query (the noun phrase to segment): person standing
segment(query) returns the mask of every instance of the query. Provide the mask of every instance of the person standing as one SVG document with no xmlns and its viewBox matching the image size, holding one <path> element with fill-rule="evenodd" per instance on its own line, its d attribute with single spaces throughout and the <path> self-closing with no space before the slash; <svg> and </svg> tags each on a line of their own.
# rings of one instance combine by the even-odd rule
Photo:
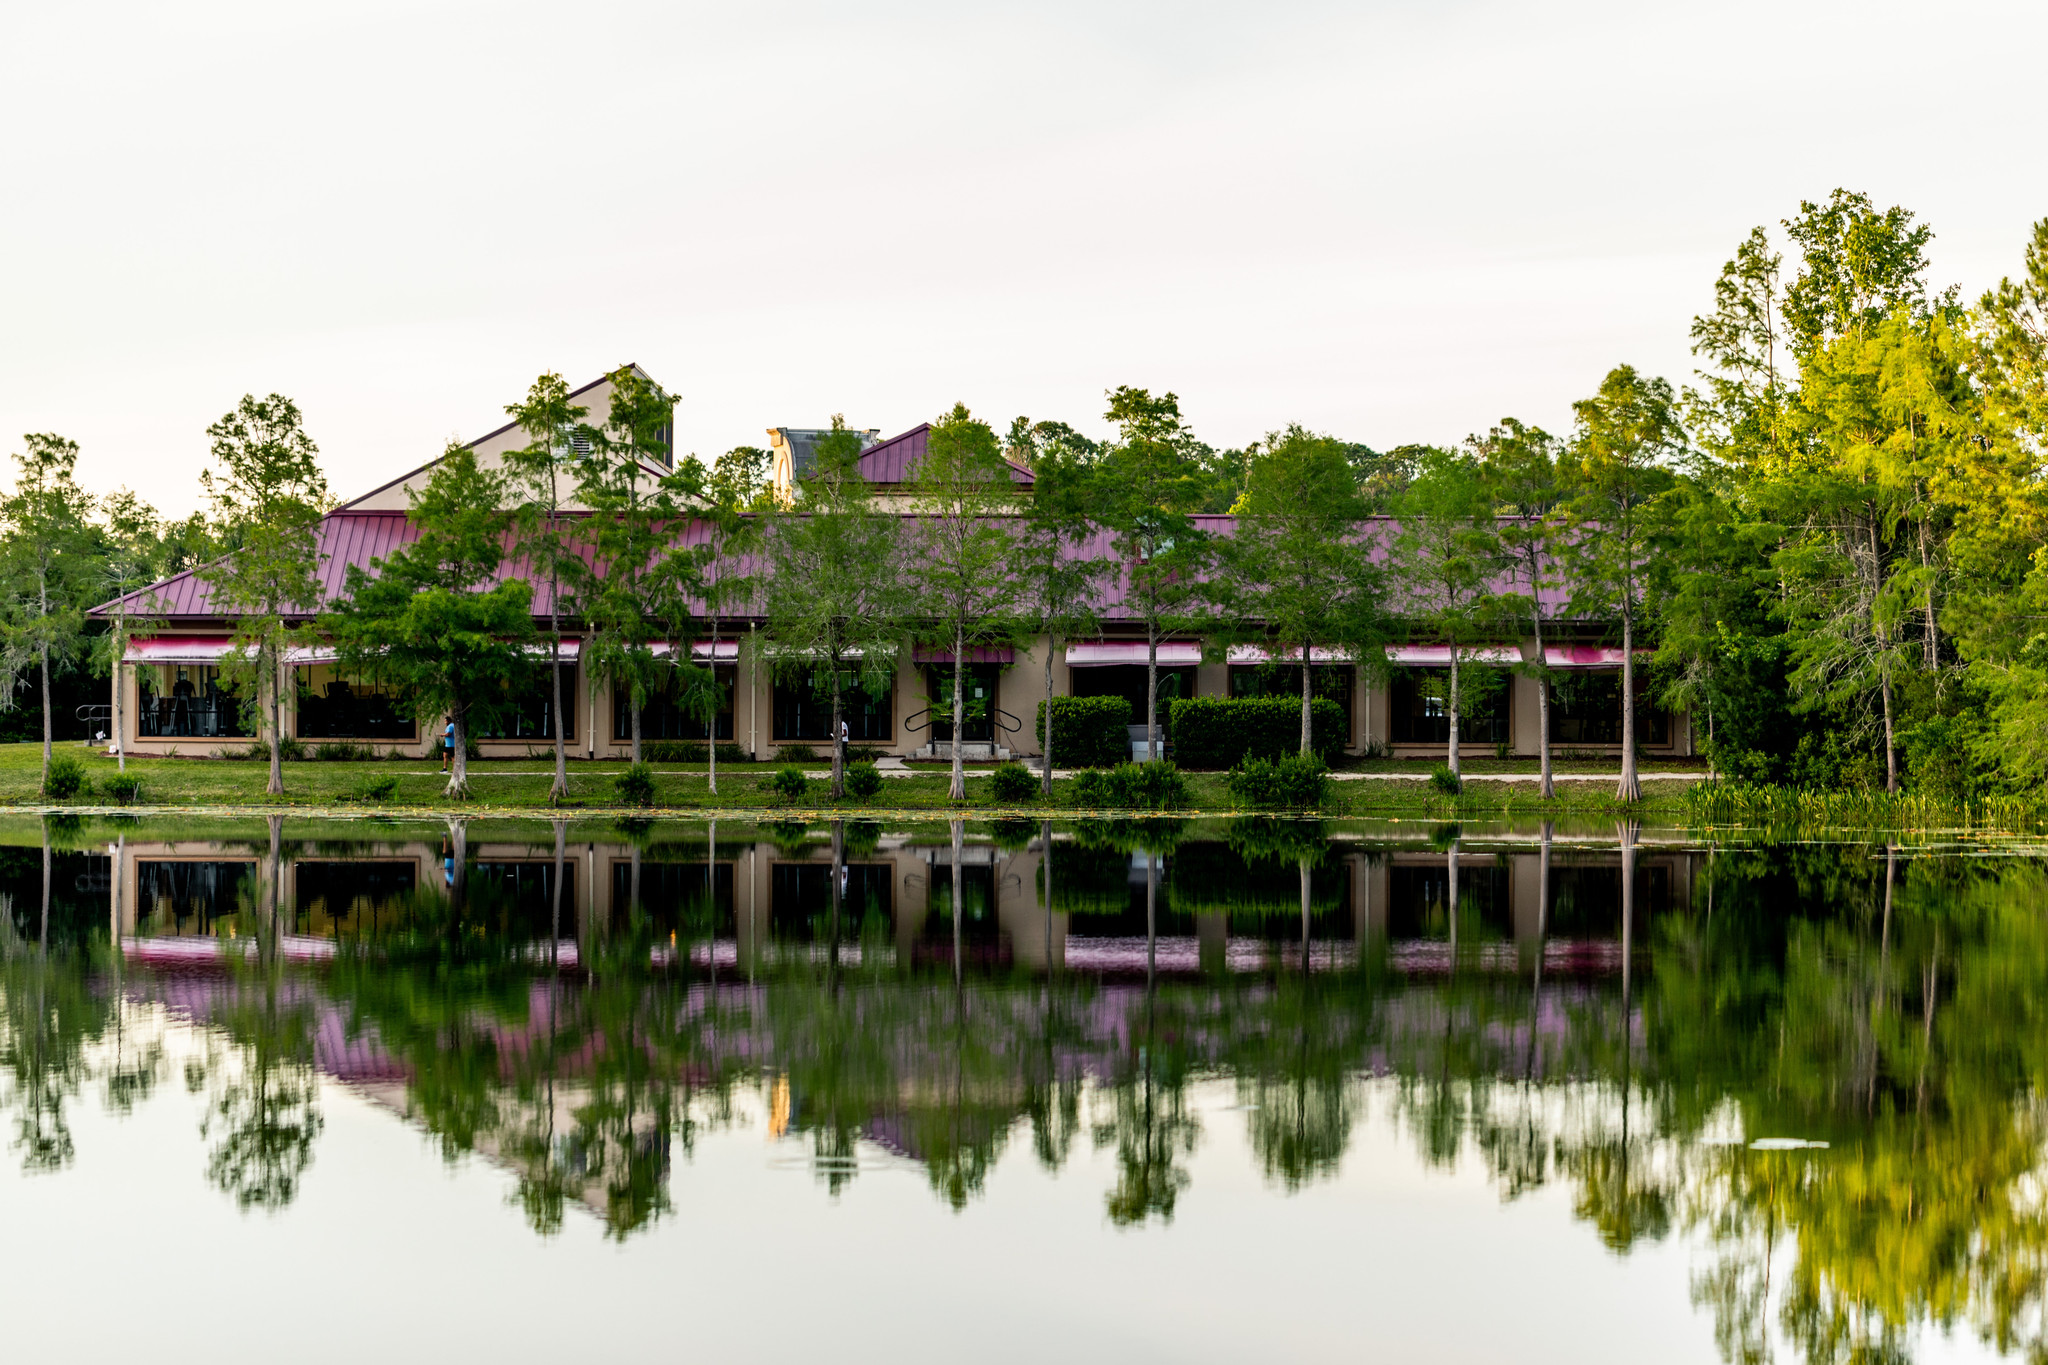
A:
<svg viewBox="0 0 2048 1365">
<path fill-rule="evenodd" d="M 441 739 L 441 766 L 444 773 L 448 771 L 452 762 L 455 737 L 455 727 L 451 717 L 446 723 Z"/>
</svg>

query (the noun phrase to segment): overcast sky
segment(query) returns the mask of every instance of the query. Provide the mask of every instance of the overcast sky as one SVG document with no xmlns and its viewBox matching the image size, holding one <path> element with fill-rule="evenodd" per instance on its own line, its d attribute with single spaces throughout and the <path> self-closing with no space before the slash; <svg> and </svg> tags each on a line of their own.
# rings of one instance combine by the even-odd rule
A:
<svg viewBox="0 0 2048 1365">
<path fill-rule="evenodd" d="M 1933 226 L 1936 279 L 1975 293 L 2016 268 L 2030 222 L 2048 214 L 2039 72 L 2048 7 L 2035 3 L 1265 3 L 453 4 L 244 4 L 10 5 L 0 104 L 0 440 L 49 429 L 81 441 L 88 485 L 128 484 L 173 514 L 195 507 L 207 425 L 245 392 L 283 392 L 301 403 L 338 496 L 363 491 L 491 427 L 543 369 L 580 383 L 635 360 L 680 397 L 678 446 L 706 455 L 835 413 L 893 434 L 961 400 L 999 425 L 1022 412 L 1102 432 L 1103 390 L 1122 383 L 1176 391 L 1200 436 L 1234 446 L 1290 420 L 1376 446 L 1458 438 L 1507 414 L 1557 427 L 1615 362 L 1687 379 L 1687 326 L 1741 235 L 1843 185 L 1913 209 Z"/>
</svg>

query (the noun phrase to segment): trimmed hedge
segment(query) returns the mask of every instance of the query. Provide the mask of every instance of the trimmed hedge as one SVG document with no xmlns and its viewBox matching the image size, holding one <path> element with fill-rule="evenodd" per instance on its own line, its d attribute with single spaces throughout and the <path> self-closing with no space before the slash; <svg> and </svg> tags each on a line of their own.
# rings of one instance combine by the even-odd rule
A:
<svg viewBox="0 0 2048 1365">
<path fill-rule="evenodd" d="M 1113 767 L 1130 759 L 1129 726 L 1132 722 L 1129 702 L 1121 697 L 1065 697 L 1052 698 L 1052 762 L 1056 768 Z M 1033 735 L 1044 735 L 1046 702 L 1040 701 Z"/>
<path fill-rule="evenodd" d="M 1223 769 L 1233 767 L 1246 757 L 1270 758 L 1298 752 L 1300 736 L 1300 703 L 1298 698 L 1263 697 L 1259 698 L 1200 698 L 1173 700 L 1170 709 L 1174 760 L 1183 768 Z M 1318 697 L 1311 702 L 1311 733 L 1314 752 L 1327 764 L 1342 754 L 1347 726 L 1342 706 L 1334 700 Z"/>
</svg>

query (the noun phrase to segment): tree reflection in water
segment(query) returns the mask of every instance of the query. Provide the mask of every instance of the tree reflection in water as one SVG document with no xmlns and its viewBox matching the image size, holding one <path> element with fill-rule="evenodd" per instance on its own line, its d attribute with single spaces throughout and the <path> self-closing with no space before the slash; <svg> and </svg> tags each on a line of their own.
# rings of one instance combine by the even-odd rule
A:
<svg viewBox="0 0 2048 1365">
<path fill-rule="evenodd" d="M 1247 823 L 1227 831 L 1234 920 L 1302 926 L 1259 971 L 1165 970 L 1158 946 L 1168 915 L 1207 914 L 1220 847 L 1204 845 L 1202 884 L 1174 880 L 1194 845 L 1180 821 L 1088 829 L 1059 866 L 1131 867 L 1131 916 L 1145 909 L 1144 965 L 1118 977 L 969 960 L 954 915 L 949 954 L 897 959 L 887 906 L 845 900 L 847 863 L 875 856 L 878 828 L 783 835 L 789 857 L 830 857 L 832 895 L 803 921 L 807 947 L 721 968 L 716 949 L 735 933 L 713 874 L 682 905 L 641 905 L 638 842 L 626 902 L 603 917 L 575 916 L 558 871 L 541 901 L 517 902 L 518 887 L 466 876 L 463 831 L 452 829 L 449 885 L 411 892 L 341 931 L 330 964 L 298 967 L 279 949 L 292 930 L 277 844 L 258 842 L 264 869 L 210 928 L 235 948 L 205 980 L 160 978 L 111 949 L 104 910 L 81 909 L 50 888 L 87 880 L 79 831 L 54 825 L 0 871 L 0 1101 L 23 1169 L 62 1172 L 77 1155 L 69 1110 L 95 1081 L 115 1113 L 147 1100 L 167 1069 L 162 1022 L 171 992 L 202 1027 L 187 1077 L 205 1097 L 206 1178 L 241 1208 L 284 1209 L 310 1179 L 321 1135 L 322 1046 L 372 1052 L 401 1107 L 450 1161 L 480 1157 L 509 1169 L 526 1219 L 545 1236 L 580 1206 L 623 1240 L 669 1215 L 675 1167 L 756 1101 L 834 1195 L 875 1159 L 916 1162 L 949 1208 L 970 1208 L 1013 1142 L 1051 1171 L 1103 1154 L 1106 1217 L 1117 1226 L 1165 1222 L 1197 1191 L 1191 1160 L 1223 1114 L 1198 1112 L 1202 1085 L 1228 1083 L 1252 1159 L 1279 1193 L 1339 1177 L 1370 1096 L 1426 1165 L 1482 1164 L 1504 1200 L 1561 1184 L 1579 1220 L 1617 1254 L 1676 1235 L 1696 1243 L 1693 1293 L 1727 1359 L 1904 1359 L 1924 1329 L 1966 1330 L 2013 1354 L 2048 1354 L 2048 915 L 2048 872 L 2035 860 L 1912 856 L 1897 847 L 1815 843 L 1724 848 L 1695 864 L 1691 899 L 1625 918 L 1619 959 L 1594 969 L 1545 951 L 1548 918 L 1500 953 L 1479 895 L 1450 896 L 1484 846 L 1451 828 L 1433 853 L 1453 875 L 1416 920 L 1452 951 L 1439 969 L 1400 968 L 1384 940 L 1326 966 L 1309 948 L 1335 867 L 1320 829 Z M 1050 866 L 1025 892 L 1047 944 L 1071 931 Z M 997 832 L 1003 857 L 1046 843 L 1028 826 Z M 1767 1136 L 1829 1144 L 1784 1151 L 1746 1145 Z M 535 850 L 535 861 L 561 869 L 559 845 Z"/>
</svg>

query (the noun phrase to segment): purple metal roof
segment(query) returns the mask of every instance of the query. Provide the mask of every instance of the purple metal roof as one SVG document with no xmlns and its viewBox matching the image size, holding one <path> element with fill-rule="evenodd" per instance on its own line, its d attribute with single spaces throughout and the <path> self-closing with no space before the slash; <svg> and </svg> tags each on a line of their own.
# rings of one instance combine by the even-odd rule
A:
<svg viewBox="0 0 2048 1365">
<path fill-rule="evenodd" d="M 371 572 L 376 562 L 418 538 L 406 514 L 398 511 L 338 511 L 323 518 L 319 537 L 320 579 L 325 602 L 340 597 L 349 566 Z M 126 596 L 130 611 L 176 621 L 219 617 L 221 613 L 211 605 L 209 587 L 193 569 Z M 551 609 L 547 582 L 534 580 L 525 559 L 508 556 L 500 565 L 495 581 L 519 578 L 534 582 L 533 612 L 543 618 Z M 1129 577 L 1121 573 L 1108 585 L 1099 613 L 1105 621 L 1129 621 L 1137 618 L 1125 608 Z M 913 453 L 922 454 L 925 426 L 885 444 L 904 447 L 879 473 L 897 472 Z M 1099 528 L 1074 550 L 1076 557 L 1113 558 L 1115 533 Z M 1360 531 L 1379 542 L 1375 557 L 1386 563 L 1393 524 L 1387 518 L 1373 518 Z M 1201 529 L 1221 538 L 1234 534 L 1237 519 L 1227 515 L 1199 515 L 1191 519 Z M 693 521 L 676 532 L 678 546 L 702 544 L 708 532 L 703 522 Z M 1554 587 L 1541 594 L 1546 616 L 1562 616 L 1567 595 Z M 750 558 L 737 566 L 742 574 L 757 574 L 761 566 Z M 903 518 L 905 532 L 914 531 L 915 517 Z M 115 603 L 108 602 L 93 610 L 103 616 Z M 325 603 L 308 605 L 309 615 Z M 750 615 L 746 610 L 735 610 L 733 616 Z"/>
<path fill-rule="evenodd" d="M 895 437 L 878 443 L 862 454 L 858 467 L 861 476 L 871 484 L 898 485 L 908 481 L 927 452 L 930 423 L 925 423 Z M 1026 487 L 1034 483 L 1029 469 L 1010 461 L 1012 483 Z"/>
</svg>

